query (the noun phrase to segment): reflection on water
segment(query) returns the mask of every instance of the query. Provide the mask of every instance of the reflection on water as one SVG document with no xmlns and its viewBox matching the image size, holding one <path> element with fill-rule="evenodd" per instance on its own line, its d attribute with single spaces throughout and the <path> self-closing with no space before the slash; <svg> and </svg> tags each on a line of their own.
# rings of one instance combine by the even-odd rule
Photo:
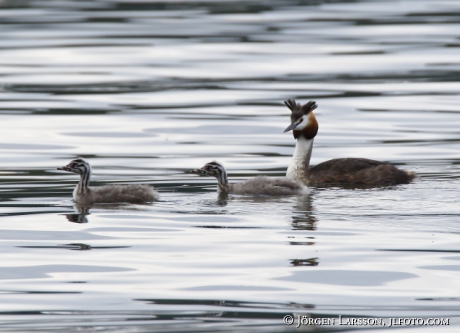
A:
<svg viewBox="0 0 460 333">
<path fill-rule="evenodd" d="M 78 223 L 88 223 L 88 220 L 87 215 L 90 215 L 88 214 L 64 214 L 69 222 Z"/>
<path fill-rule="evenodd" d="M 138 332 L 299 331 L 282 323 L 284 315 L 303 315 L 309 318 L 392 317 L 450 317 L 450 329 L 458 329 L 459 317 L 458 195 L 460 188 L 458 51 L 460 10 L 457 1 L 442 0 L 400 1 L 184 1 L 23 1 L 0 1 L 0 102 L 0 180 L 1 278 L 0 332 L 75 332 L 79 331 Z M 382 188 L 317 187 L 304 197 L 217 195 L 215 180 L 193 176 L 187 171 L 212 159 L 224 164 L 235 183 L 259 175 L 284 176 L 294 149 L 294 138 L 282 132 L 289 122 L 289 110 L 281 103 L 290 97 L 301 102 L 317 100 L 319 132 L 314 145 L 312 165 L 337 157 L 365 157 L 390 162 L 419 176 L 413 184 Z M 59 173 L 55 168 L 78 156 L 91 160 L 94 170 L 92 184 L 151 184 L 161 192 L 161 199 L 149 205 L 111 205 L 77 206 L 71 201 L 75 176 Z M 352 327 L 335 325 L 326 329 L 343 330 Z M 413 328 L 414 332 L 434 329 L 430 326 Z M 304 328 L 313 331 L 327 328 L 311 326 Z"/>
<path fill-rule="evenodd" d="M 292 226 L 294 230 L 316 230 L 316 225 L 317 220 L 314 213 L 314 207 L 312 203 L 313 201 L 313 195 L 304 196 L 297 198 L 296 203 L 293 208 L 292 222 Z"/>
<path fill-rule="evenodd" d="M 293 259 L 290 261 L 291 265 L 296 266 L 317 266 L 319 263 L 319 258 L 310 258 L 306 259 Z M 314 244 L 313 242 L 312 244 Z"/>
<path fill-rule="evenodd" d="M 39 249 L 48 248 L 54 248 L 65 249 L 82 251 L 89 250 L 98 249 L 119 248 L 127 248 L 127 246 L 116 246 L 98 247 L 94 247 L 88 244 L 78 243 L 71 243 L 73 244 L 68 244 L 53 246 L 19 246 L 17 247 L 24 248 L 35 248 Z"/>
<path fill-rule="evenodd" d="M 75 203 L 74 208 L 76 213 L 70 214 L 63 214 L 67 219 L 69 222 L 78 223 L 88 223 L 88 215 L 90 215 L 89 209 L 91 208 L 90 206 L 86 206 Z"/>
</svg>

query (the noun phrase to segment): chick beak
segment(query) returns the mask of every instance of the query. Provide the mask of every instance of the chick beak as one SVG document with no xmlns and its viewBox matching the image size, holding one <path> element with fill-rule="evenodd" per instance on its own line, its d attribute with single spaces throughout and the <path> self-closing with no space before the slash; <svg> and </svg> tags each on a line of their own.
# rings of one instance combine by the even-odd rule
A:
<svg viewBox="0 0 460 333">
<path fill-rule="evenodd" d="M 201 175 L 205 175 L 205 171 L 202 169 L 194 169 L 189 172 L 197 174 Z"/>
<path fill-rule="evenodd" d="M 67 164 L 67 166 L 59 167 L 58 166 L 57 170 L 70 171 L 70 168 L 68 166 Z"/>
</svg>

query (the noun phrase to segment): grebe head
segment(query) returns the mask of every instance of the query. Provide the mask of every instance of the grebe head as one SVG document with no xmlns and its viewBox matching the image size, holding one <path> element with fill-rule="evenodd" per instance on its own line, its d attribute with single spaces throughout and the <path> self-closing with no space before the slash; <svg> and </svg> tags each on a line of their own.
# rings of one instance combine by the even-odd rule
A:
<svg viewBox="0 0 460 333">
<path fill-rule="evenodd" d="M 192 173 L 196 173 L 200 175 L 209 176 L 219 178 L 219 175 L 226 174 L 226 170 L 225 169 L 220 163 L 214 161 L 212 162 L 207 163 L 201 168 L 192 170 Z"/>
<path fill-rule="evenodd" d="M 190 172 L 195 173 L 196 173 L 203 176 L 209 176 L 217 178 L 219 181 L 226 184 L 228 182 L 227 178 L 227 174 L 225 168 L 219 163 L 214 161 L 212 162 L 206 163 L 202 168 L 193 170 Z"/>
<path fill-rule="evenodd" d="M 56 169 L 76 173 L 82 175 L 89 173 L 91 173 L 91 168 L 88 162 L 87 162 L 81 158 L 78 158 L 72 161 L 67 165 Z"/>
<path fill-rule="evenodd" d="M 307 139 L 312 139 L 316 136 L 318 129 L 318 124 L 314 115 L 312 111 L 316 109 L 317 105 L 315 101 L 310 101 L 303 105 L 301 105 L 290 99 L 284 102 L 287 107 L 291 110 L 291 124 L 283 132 L 293 131 L 294 138 L 298 139 L 297 138 L 302 135 Z"/>
</svg>

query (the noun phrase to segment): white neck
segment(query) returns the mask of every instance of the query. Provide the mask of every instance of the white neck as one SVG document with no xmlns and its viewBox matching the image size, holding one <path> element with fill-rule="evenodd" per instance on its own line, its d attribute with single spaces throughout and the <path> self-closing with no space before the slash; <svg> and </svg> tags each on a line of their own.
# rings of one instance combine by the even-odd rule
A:
<svg viewBox="0 0 460 333">
<path fill-rule="evenodd" d="M 295 150 L 293 157 L 289 166 L 286 174 L 286 178 L 296 181 L 300 181 L 308 186 L 309 166 L 313 145 L 314 139 L 307 139 L 301 134 L 297 139 Z"/>
</svg>

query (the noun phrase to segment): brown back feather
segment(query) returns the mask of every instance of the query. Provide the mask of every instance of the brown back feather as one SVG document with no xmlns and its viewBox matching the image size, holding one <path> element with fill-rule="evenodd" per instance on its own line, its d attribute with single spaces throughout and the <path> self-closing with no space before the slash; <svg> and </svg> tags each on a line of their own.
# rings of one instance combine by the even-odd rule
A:
<svg viewBox="0 0 460 333">
<path fill-rule="evenodd" d="M 362 158 L 340 158 L 331 160 L 318 164 L 310 169 L 310 184 L 354 184 L 377 185 L 384 185 L 409 184 L 414 178 L 416 174 L 399 169 L 388 163 Z"/>
</svg>

